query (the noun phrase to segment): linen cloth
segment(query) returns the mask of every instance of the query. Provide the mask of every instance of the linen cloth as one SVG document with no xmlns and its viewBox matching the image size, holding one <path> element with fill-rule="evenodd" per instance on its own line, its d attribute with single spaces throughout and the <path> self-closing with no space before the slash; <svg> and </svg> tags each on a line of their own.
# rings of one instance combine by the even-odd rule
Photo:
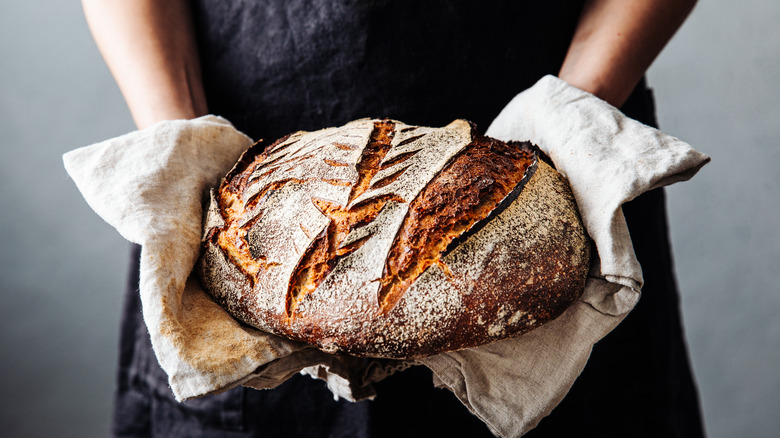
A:
<svg viewBox="0 0 780 438">
<path fill-rule="evenodd" d="M 582 298 L 557 319 L 525 335 L 472 349 L 437 355 L 414 362 L 385 360 L 367 361 L 325 354 L 316 349 L 241 325 L 212 301 L 190 274 L 199 253 L 203 194 L 222 177 L 252 141 L 221 118 L 209 115 L 192 121 L 170 121 L 65 154 L 64 165 L 91 207 L 128 240 L 142 245 L 140 290 L 144 316 L 155 352 L 179 401 L 243 385 L 270 389 L 300 371 L 325 380 L 335 395 L 356 401 L 373 395 L 371 384 L 402 368 L 420 364 L 432 369 L 438 385 L 449 389 L 498 436 L 520 436 L 539 422 L 561 400 L 583 368 L 593 345 L 617 325 L 638 301 L 642 282 L 641 268 L 636 260 L 620 206 L 647 190 L 690 178 L 710 159 L 679 140 L 630 119 L 606 103 L 549 75 L 511 101 L 490 127 L 487 134 L 502 139 L 532 140 L 549 155 L 560 172 L 569 180 L 586 227 L 598 250 Z"/>
</svg>

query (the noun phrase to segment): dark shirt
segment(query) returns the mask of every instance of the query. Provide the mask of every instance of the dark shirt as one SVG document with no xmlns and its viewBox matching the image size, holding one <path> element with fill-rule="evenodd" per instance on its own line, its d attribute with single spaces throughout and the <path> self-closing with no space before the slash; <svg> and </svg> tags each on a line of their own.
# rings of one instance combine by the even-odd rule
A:
<svg viewBox="0 0 780 438">
<path fill-rule="evenodd" d="M 473 121 L 482 132 L 510 99 L 545 75 L 559 72 L 582 5 L 576 1 L 523 2 L 515 1 L 369 0 L 312 1 L 294 0 L 241 1 L 199 0 L 193 3 L 204 81 L 210 112 L 224 116 L 252 138 L 272 140 L 297 130 L 314 130 L 364 117 L 388 117 L 419 125 L 442 126 L 459 117 Z M 273 390 L 261 391 L 243 388 L 181 404 L 175 402 L 152 352 L 140 312 L 136 252 L 132 268 L 122 332 L 119 379 L 114 429 L 119 436 L 321 437 L 493 436 L 449 391 L 433 388 L 430 370 L 419 366 L 395 375 L 377 384 L 377 399 L 358 403 L 335 400 L 322 382 L 298 375 Z M 666 226 L 663 191 L 655 190 L 626 205 L 624 210 L 646 282 L 639 304 L 619 327 L 596 345 L 588 365 L 564 401 L 527 437 L 583 436 L 680 437 L 702 436 L 698 401 L 684 345 Z M 622 108 L 625 113 L 648 124 L 655 124 L 652 97 L 642 83 Z"/>
</svg>

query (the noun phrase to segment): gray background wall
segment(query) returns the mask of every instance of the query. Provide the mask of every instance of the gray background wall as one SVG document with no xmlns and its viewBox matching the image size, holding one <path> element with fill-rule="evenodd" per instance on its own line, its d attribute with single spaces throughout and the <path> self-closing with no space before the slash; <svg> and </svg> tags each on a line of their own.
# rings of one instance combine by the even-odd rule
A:
<svg viewBox="0 0 780 438">
<path fill-rule="evenodd" d="M 711 437 L 751 436 L 780 437 L 780 281 L 780 193 L 780 169 L 780 83 L 780 3 L 755 0 L 739 2 L 701 0 L 694 13 L 650 71 L 649 78 L 656 88 L 660 124 L 664 130 L 685 140 L 714 158 L 694 180 L 668 189 L 672 238 L 691 357 L 700 388 L 705 418 Z"/>
<path fill-rule="evenodd" d="M 0 428 L 4 436 L 107 436 L 120 312 L 128 244 L 89 209 L 62 168 L 61 153 L 133 130 L 127 110 L 87 30 L 78 2 L 46 1 L 4 3 L 0 21 L 0 276 Z M 691 357 L 701 394 L 706 426 L 711 437 L 771 437 L 780 435 L 780 296 L 777 292 L 780 263 L 780 196 L 776 193 L 780 183 L 780 85 L 780 2 L 702 0 L 686 24 L 652 67 L 648 77 L 656 92 L 661 127 L 714 158 L 695 179 L 668 189 L 671 229 Z"/>
</svg>

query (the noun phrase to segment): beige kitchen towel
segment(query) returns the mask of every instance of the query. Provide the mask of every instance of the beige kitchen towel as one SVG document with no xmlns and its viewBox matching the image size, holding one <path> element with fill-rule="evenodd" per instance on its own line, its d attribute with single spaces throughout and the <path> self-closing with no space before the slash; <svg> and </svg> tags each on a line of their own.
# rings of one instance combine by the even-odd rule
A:
<svg viewBox="0 0 780 438">
<path fill-rule="evenodd" d="M 433 370 L 439 385 L 451 389 L 465 405 L 498 435 L 508 437 L 520 436 L 532 428 L 560 402 L 584 367 L 594 344 L 613 329 L 635 305 L 639 298 L 643 281 L 641 268 L 636 258 L 621 206 L 646 191 L 691 178 L 710 159 L 678 139 L 626 117 L 615 107 L 552 76 L 547 76 L 514 98 L 488 128 L 487 135 L 504 140 L 530 140 L 548 154 L 558 169 L 569 181 L 586 228 L 596 245 L 598 258 L 593 262 L 582 298 L 555 320 L 522 336 L 473 349 L 438 355 L 420 361 Z"/>
<path fill-rule="evenodd" d="M 202 225 L 202 206 L 209 189 L 216 186 L 252 141 L 224 119 L 216 116 L 205 116 L 194 120 L 165 121 L 148 128 L 69 152 L 63 158 L 66 169 L 92 209 L 129 241 L 142 245 L 139 288 L 144 320 L 149 330 L 153 350 L 168 378 L 174 396 L 181 401 L 226 390 L 241 384 L 261 389 L 274 388 L 299 371 L 323 379 L 336 396 L 353 401 L 374 396 L 371 383 L 411 364 L 406 362 L 381 360 L 366 364 L 363 360 L 327 354 L 313 347 L 263 332 L 239 323 L 211 299 L 191 273 L 199 254 Z"/>
<path fill-rule="evenodd" d="M 142 245 L 140 292 L 144 314 L 156 355 L 166 373 L 175 396 L 182 400 L 224 390 L 240 384 L 271 389 L 299 371 L 325 380 L 335 395 L 354 400 L 373 396 L 370 384 L 412 364 L 404 361 L 367 361 L 325 354 L 313 348 L 241 325 L 211 299 L 190 274 L 196 260 L 200 241 L 202 196 L 222 177 L 252 141 L 219 117 L 207 116 L 196 120 L 167 122 L 65 154 L 65 167 L 92 208 L 127 239 Z M 418 362 L 432 369 L 439 384 L 451 390 L 499 436 L 518 436 L 532 427 L 559 402 L 583 367 L 593 344 L 614 327 L 635 303 L 641 286 L 641 270 L 635 260 L 619 205 L 646 190 L 692 176 L 708 159 L 682 142 L 630 120 L 608 105 L 553 78 L 546 78 L 513 101 L 490 128 L 500 138 L 530 138 L 543 130 L 535 118 L 551 117 L 550 124 L 571 133 L 570 137 L 540 136 L 537 141 L 574 185 L 583 182 L 584 188 L 573 187 L 589 232 L 593 236 L 606 271 L 595 260 L 583 299 L 556 320 L 526 335 L 477 348 L 434 356 Z M 573 137 L 584 150 L 570 150 Z M 577 130 L 592 132 L 577 138 Z M 603 129 L 611 129 L 611 134 L 601 135 Z M 565 111 L 562 119 L 555 111 Z"/>
</svg>

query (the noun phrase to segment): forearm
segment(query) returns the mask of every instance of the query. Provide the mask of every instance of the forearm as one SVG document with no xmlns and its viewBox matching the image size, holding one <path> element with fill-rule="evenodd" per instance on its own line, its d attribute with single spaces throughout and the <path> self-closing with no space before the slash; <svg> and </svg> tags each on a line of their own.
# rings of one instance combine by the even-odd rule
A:
<svg viewBox="0 0 780 438">
<path fill-rule="evenodd" d="M 200 69 L 190 10 L 187 0 L 81 0 L 88 24 L 99 49 L 116 81 L 128 105 L 136 125 L 141 129 L 162 120 L 192 118 L 208 113 L 201 80 Z"/>
<path fill-rule="evenodd" d="M 559 74 L 560 78 L 577 87 L 590 92 L 616 106 L 621 106 L 653 61 L 683 22 L 692 9 L 696 0 L 588 0 L 585 5 L 571 44 Z"/>
</svg>

